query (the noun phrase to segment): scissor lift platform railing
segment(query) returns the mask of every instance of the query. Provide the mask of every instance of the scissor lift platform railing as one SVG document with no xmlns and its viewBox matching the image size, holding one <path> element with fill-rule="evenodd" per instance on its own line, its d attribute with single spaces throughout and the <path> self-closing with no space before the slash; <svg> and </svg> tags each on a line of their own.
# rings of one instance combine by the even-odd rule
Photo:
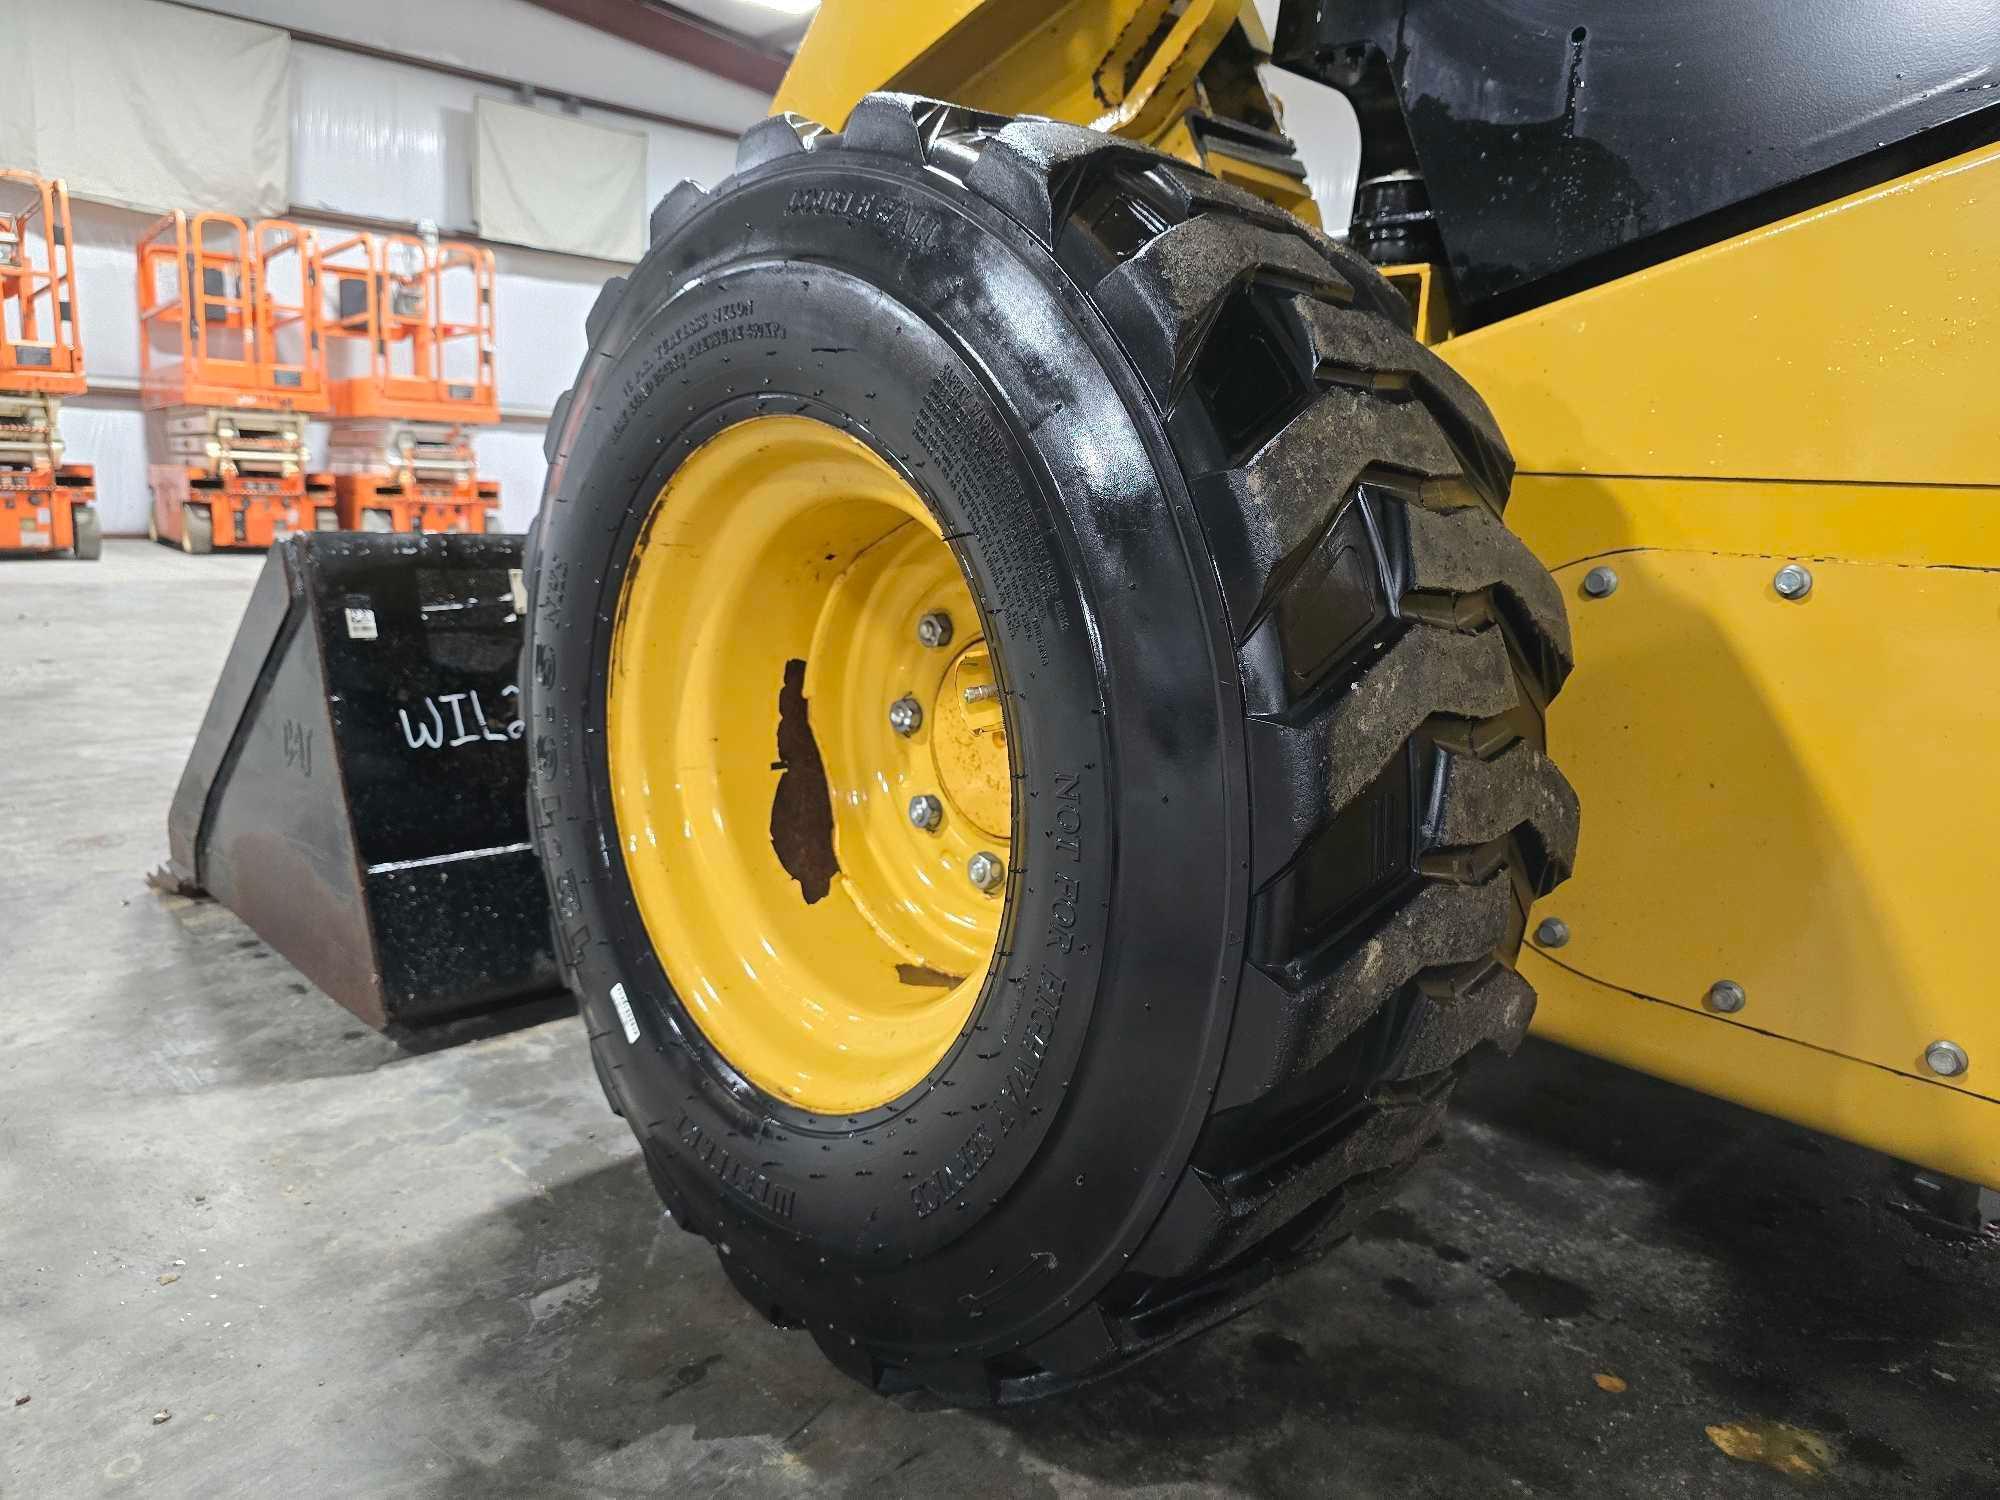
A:
<svg viewBox="0 0 2000 1500">
<path fill-rule="evenodd" d="M 92 467 L 65 463 L 60 424 L 61 399 L 85 390 L 86 380 L 77 312 L 75 264 L 67 192 L 63 183 L 16 170 L 0 170 L 0 553 L 67 551 L 80 558 L 96 558 L 100 548 Z"/>
<path fill-rule="evenodd" d="M 494 334 L 494 269 L 490 251 L 454 241 L 432 244 L 414 236 L 359 234 L 321 247 L 320 281 L 332 410 L 329 467 L 334 471 L 342 527 L 355 530 L 481 532 L 497 528 L 498 484 L 478 477 L 472 429 L 498 421 Z"/>
<path fill-rule="evenodd" d="M 312 230 L 282 220 L 245 221 L 229 214 L 175 212 L 159 220 L 138 244 L 141 396 L 148 413 L 153 536 L 194 553 L 217 547 L 264 547 L 286 532 L 336 527 L 332 476 L 307 472 L 307 417 L 329 411 L 324 347 L 319 323 L 318 254 Z"/>
</svg>

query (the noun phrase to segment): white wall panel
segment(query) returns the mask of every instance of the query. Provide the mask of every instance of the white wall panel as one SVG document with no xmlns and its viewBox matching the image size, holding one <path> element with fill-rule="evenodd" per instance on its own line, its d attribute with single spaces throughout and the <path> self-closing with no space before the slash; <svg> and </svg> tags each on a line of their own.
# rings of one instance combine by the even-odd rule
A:
<svg viewBox="0 0 2000 1500">
<path fill-rule="evenodd" d="M 428 219 L 449 230 L 472 225 L 470 174 L 471 108 L 476 86 L 461 78 L 301 43 L 294 50 L 291 139 L 293 202 L 303 208 L 409 223 Z"/>
<path fill-rule="evenodd" d="M 511 423 L 481 431 L 476 444 L 481 476 L 497 480 L 501 487 L 503 526 L 509 531 L 523 531 L 534 518 L 539 508 L 546 467 L 543 451 L 544 428 L 521 423 Z"/>
<path fill-rule="evenodd" d="M 707 188 L 734 171 L 737 140 L 649 124 L 645 127 L 649 136 L 647 204 L 648 212 L 675 184 L 691 179 Z M 614 119 L 585 109 L 581 117 Z"/>
<path fill-rule="evenodd" d="M 65 401 L 61 415 L 66 462 L 94 465 L 100 526 L 105 533 L 122 535 L 145 534 L 150 504 L 146 467 L 144 419 L 134 397 L 102 397 L 91 395 Z"/>
<path fill-rule="evenodd" d="M 496 249 L 496 372 L 502 406 L 508 409 L 546 411 L 573 382 L 585 350 L 584 321 L 606 278 L 617 268 L 601 262 L 583 261 L 501 247 Z"/>
<path fill-rule="evenodd" d="M 138 358 L 135 245 L 158 216 L 75 201 L 71 202 L 72 226 L 76 240 L 77 304 L 88 374 L 94 382 L 135 382 L 138 377 Z"/>
</svg>

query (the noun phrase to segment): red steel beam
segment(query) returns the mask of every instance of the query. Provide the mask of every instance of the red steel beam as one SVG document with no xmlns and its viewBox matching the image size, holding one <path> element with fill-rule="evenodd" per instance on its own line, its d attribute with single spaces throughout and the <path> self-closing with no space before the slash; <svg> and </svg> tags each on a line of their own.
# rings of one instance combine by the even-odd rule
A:
<svg viewBox="0 0 2000 1500">
<path fill-rule="evenodd" d="M 639 0 L 529 0 L 541 8 L 766 93 L 774 93 L 789 62 L 782 54 L 759 47 L 734 34 L 708 25 L 685 13 Z"/>
</svg>

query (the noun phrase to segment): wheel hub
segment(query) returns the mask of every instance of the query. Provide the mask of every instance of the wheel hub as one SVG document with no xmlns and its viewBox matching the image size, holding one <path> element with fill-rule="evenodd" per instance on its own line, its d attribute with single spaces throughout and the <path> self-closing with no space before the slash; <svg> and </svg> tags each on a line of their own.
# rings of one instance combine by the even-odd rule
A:
<svg viewBox="0 0 2000 1500">
<path fill-rule="evenodd" d="M 1011 778 L 1003 710 L 986 642 L 980 638 L 962 648 L 940 680 L 928 721 L 934 726 L 931 749 L 936 779 L 951 813 L 975 828 L 989 840 L 1006 840 L 1011 820 Z"/>
</svg>

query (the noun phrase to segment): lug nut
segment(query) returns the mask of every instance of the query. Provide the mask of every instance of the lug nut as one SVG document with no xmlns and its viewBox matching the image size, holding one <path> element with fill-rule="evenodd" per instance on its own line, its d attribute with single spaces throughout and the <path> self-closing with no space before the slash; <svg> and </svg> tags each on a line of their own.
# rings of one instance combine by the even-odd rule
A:
<svg viewBox="0 0 2000 1500">
<path fill-rule="evenodd" d="M 1551 916 L 1541 921 L 1536 928 L 1534 939 L 1537 945 L 1544 948 L 1559 948 L 1565 946 L 1570 938 L 1570 930 L 1562 919 Z"/>
<path fill-rule="evenodd" d="M 1001 886 L 1005 877 L 1005 865 L 999 857 L 989 852 L 981 851 L 973 855 L 967 862 L 966 871 L 969 881 L 982 892 L 990 894 Z"/>
<path fill-rule="evenodd" d="M 923 647 L 935 649 L 948 645 L 953 637 L 953 625 L 950 617 L 945 611 L 928 611 L 920 617 L 916 629 L 917 639 Z"/>
<path fill-rule="evenodd" d="M 1788 600 L 1796 601 L 1804 599 L 1811 592 L 1814 580 L 1810 570 L 1799 564 L 1787 564 L 1779 569 L 1774 576 L 1773 587 L 1780 596 Z"/>
<path fill-rule="evenodd" d="M 898 734 L 906 737 L 914 734 L 923 723 L 923 712 L 920 703 L 914 698 L 906 695 L 895 701 L 890 707 L 888 715 L 890 725 Z"/>
<path fill-rule="evenodd" d="M 934 831 L 941 825 L 943 813 L 942 803 L 937 796 L 926 794 L 912 796 L 908 804 L 908 816 L 913 826 L 926 831 Z"/>
<path fill-rule="evenodd" d="M 1729 1014 L 1741 1011 L 1747 1003 L 1747 997 L 1742 985 L 1730 980 L 1717 980 L 1708 991 L 1704 1001 L 1708 1008 L 1716 1013 Z"/>
<path fill-rule="evenodd" d="M 1583 591 L 1592 598 L 1604 598 L 1615 592 L 1619 585 L 1619 577 L 1615 570 L 1607 566 L 1600 565 L 1589 570 L 1583 580 Z"/>
<path fill-rule="evenodd" d="M 1927 1067 L 1938 1076 L 1949 1078 L 1956 1077 L 1966 1072 L 1969 1067 L 1969 1057 L 1961 1045 L 1949 1040 L 1942 1039 L 1931 1042 L 1925 1051 L 1924 1058 Z"/>
</svg>

